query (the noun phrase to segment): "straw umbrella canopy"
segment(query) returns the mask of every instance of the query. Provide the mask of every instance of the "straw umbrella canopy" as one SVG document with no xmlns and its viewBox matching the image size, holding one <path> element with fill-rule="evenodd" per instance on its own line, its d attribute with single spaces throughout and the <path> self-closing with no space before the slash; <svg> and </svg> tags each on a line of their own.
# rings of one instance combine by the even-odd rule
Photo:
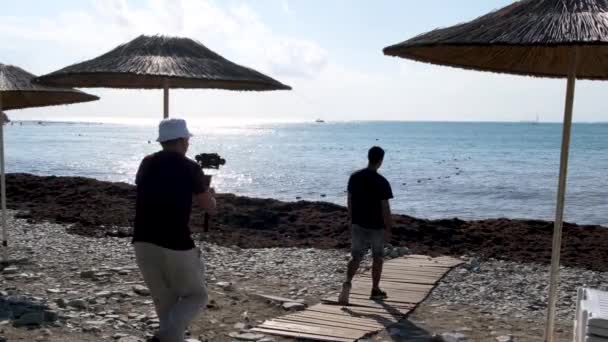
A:
<svg viewBox="0 0 608 342">
<path fill-rule="evenodd" d="M 255 70 L 233 63 L 194 40 L 186 38 L 142 35 L 96 58 L 81 63 L 75 64 L 41 77 L 35 81 L 43 84 L 57 86 L 147 89 L 164 89 L 164 118 L 169 116 L 169 88 L 204 88 L 234 90 L 266 91 L 273 90 L 290 90 L 291 88 Z"/>
<path fill-rule="evenodd" d="M 476 70 L 540 77 L 567 78 L 567 84 L 557 201 L 555 216 L 547 323 L 545 335 L 545 341 L 553 341 L 555 311 L 564 207 L 574 92 L 576 79 L 608 80 L 608 0 L 522 0 L 466 23 L 429 32 L 384 49 L 384 54 L 440 65 Z"/>
<path fill-rule="evenodd" d="M 0 123 L 0 181 L 1 213 L 2 234 L 4 250 L 3 256 L 5 260 L 7 256 L 6 249 L 8 245 L 8 234 L 6 224 L 6 191 L 5 176 L 4 153 L 4 123 L 8 122 L 8 118 L 1 110 L 8 110 L 68 104 L 98 100 L 98 97 L 70 88 L 61 88 L 38 85 L 31 82 L 36 76 L 16 66 L 0 64 L 0 111 L 2 123 Z"/>
</svg>

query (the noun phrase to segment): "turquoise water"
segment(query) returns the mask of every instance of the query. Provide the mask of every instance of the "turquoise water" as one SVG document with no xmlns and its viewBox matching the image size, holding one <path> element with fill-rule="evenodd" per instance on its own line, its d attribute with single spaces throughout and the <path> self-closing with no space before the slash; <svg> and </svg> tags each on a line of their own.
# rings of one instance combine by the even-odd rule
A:
<svg viewBox="0 0 608 342">
<path fill-rule="evenodd" d="M 382 146 L 387 152 L 382 172 L 392 184 L 395 195 L 392 205 L 395 211 L 425 218 L 480 218 L 499 217 L 552 219 L 554 211 L 561 137 L 561 124 L 495 123 L 434 123 L 379 122 L 375 123 L 273 124 L 220 127 L 192 127 L 196 134 L 191 143 L 190 155 L 205 152 L 217 152 L 227 159 L 227 164 L 213 179 L 218 191 L 286 200 L 321 200 L 343 204 L 345 200 L 345 186 L 350 173 L 366 164 L 366 149 L 375 144 Z M 26 172 L 43 175 L 75 175 L 114 181 L 132 182 L 139 162 L 144 155 L 157 150 L 155 127 L 103 124 L 27 123 L 6 126 L 7 172 Z M 608 224 L 608 124 L 575 124 L 573 130 L 566 219 L 577 223 Z"/>
</svg>

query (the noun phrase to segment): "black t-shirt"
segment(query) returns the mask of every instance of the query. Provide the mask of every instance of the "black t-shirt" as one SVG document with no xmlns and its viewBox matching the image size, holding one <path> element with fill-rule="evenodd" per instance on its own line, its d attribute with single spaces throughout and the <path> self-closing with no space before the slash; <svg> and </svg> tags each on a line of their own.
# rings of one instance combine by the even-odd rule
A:
<svg viewBox="0 0 608 342">
<path fill-rule="evenodd" d="M 385 228 L 382 210 L 382 201 L 393 198 L 392 190 L 388 181 L 381 175 L 370 169 L 366 168 L 352 174 L 348 183 L 348 191 L 351 197 L 352 223 L 368 229 L 375 229 L 379 230 Z"/>
<path fill-rule="evenodd" d="M 193 199 L 193 195 L 207 191 L 203 172 L 197 163 L 178 153 L 162 151 L 145 157 L 141 163 L 136 177 L 137 193 L 135 222 L 133 242 L 148 242 L 166 248 L 174 250 L 188 250 L 195 247 L 194 242 L 191 237 L 189 225 Z"/>
</svg>

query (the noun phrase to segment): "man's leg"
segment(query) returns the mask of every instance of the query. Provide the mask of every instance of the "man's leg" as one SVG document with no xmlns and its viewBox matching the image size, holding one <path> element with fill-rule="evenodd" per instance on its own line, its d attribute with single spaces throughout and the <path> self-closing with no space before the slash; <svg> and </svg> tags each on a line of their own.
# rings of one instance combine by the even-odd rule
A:
<svg viewBox="0 0 608 342">
<path fill-rule="evenodd" d="M 204 309 L 208 302 L 208 298 L 207 289 L 205 283 L 204 267 L 199 255 L 199 250 L 195 248 L 187 251 L 168 251 L 168 262 L 170 269 L 170 287 L 176 293 L 179 298 L 178 302 L 173 305 L 170 312 L 170 321 L 171 325 L 169 330 L 161 336 L 166 339 L 161 342 L 183 342 L 185 332 L 188 326 L 200 313 Z"/>
<path fill-rule="evenodd" d="M 351 286 L 351 282 L 357 271 L 363 258 L 367 244 L 365 236 L 362 233 L 362 228 L 356 225 L 352 225 L 352 232 L 351 257 L 347 267 L 346 280 L 342 286 L 342 290 L 338 299 L 338 303 L 342 305 L 348 305 L 349 297 Z"/>
<path fill-rule="evenodd" d="M 383 258 L 381 257 L 373 257 L 372 274 L 372 288 L 375 289 L 379 289 L 379 283 L 380 283 L 383 266 Z"/>
<path fill-rule="evenodd" d="M 164 250 L 163 248 L 152 244 L 140 242 L 134 243 L 137 264 L 142 274 L 144 281 L 150 292 L 160 324 L 160 330 L 163 331 L 169 327 L 169 316 L 171 308 L 178 300 L 177 296 L 170 290 L 166 272 Z"/>
<path fill-rule="evenodd" d="M 379 286 L 381 278 L 383 268 L 384 252 L 384 230 L 370 230 L 369 232 L 372 249 L 373 264 L 372 265 L 372 288 L 371 299 L 383 299 L 387 297 L 385 292 L 382 291 Z"/>
</svg>

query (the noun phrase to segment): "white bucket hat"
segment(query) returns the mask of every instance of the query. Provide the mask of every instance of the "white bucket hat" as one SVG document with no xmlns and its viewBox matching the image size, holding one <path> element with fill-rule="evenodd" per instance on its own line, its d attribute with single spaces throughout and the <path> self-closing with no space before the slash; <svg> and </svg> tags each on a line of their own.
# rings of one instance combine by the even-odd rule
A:
<svg viewBox="0 0 608 342">
<path fill-rule="evenodd" d="M 159 125 L 159 134 L 157 140 L 160 143 L 172 140 L 183 138 L 188 138 L 192 136 L 187 127 L 186 121 L 183 119 L 173 118 L 162 120 Z"/>
</svg>

